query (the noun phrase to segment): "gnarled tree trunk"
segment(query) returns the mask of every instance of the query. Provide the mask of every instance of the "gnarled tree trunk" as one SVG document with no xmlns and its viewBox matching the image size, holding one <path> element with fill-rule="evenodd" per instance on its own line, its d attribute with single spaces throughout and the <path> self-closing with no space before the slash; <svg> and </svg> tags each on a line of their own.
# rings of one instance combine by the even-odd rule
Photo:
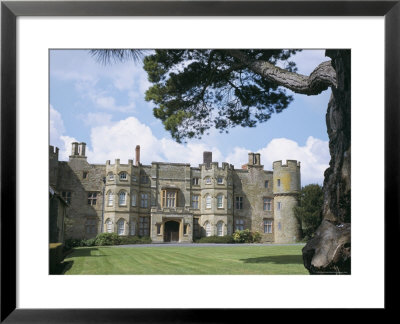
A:
<svg viewBox="0 0 400 324">
<path fill-rule="evenodd" d="M 331 158 L 329 168 L 325 171 L 323 188 L 324 192 L 323 221 L 315 235 L 306 245 L 303 249 L 303 258 L 304 264 L 311 274 L 350 274 L 351 268 L 351 204 L 350 200 L 351 192 L 351 115 L 351 82 L 350 67 L 351 61 L 350 50 L 327 50 L 326 55 L 332 58 L 332 65 L 336 72 L 337 87 L 332 87 L 332 94 L 328 106 L 326 117 L 327 127 L 329 138 L 329 146 Z"/>
<path fill-rule="evenodd" d="M 325 171 L 323 188 L 324 194 L 324 203 L 322 213 L 323 221 L 313 238 L 306 245 L 303 249 L 303 259 L 305 267 L 313 274 L 344 273 L 350 274 L 351 248 L 351 204 L 350 200 L 351 190 L 350 176 L 351 172 L 351 110 L 351 61 L 350 50 L 326 50 L 326 56 L 330 57 L 331 61 L 321 63 L 309 76 L 300 75 L 275 66 L 268 62 L 248 59 L 244 53 L 238 50 L 229 50 L 230 54 L 240 60 L 256 73 L 274 82 L 295 92 L 310 95 L 316 95 L 331 86 L 332 92 L 327 111 L 326 119 L 331 159 L 329 168 Z"/>
</svg>

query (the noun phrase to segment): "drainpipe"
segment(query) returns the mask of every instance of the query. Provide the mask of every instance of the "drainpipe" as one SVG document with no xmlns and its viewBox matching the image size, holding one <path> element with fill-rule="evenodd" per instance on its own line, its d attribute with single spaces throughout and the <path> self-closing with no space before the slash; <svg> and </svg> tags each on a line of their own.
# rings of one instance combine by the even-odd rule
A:
<svg viewBox="0 0 400 324">
<path fill-rule="evenodd" d="M 105 198 L 105 189 L 106 177 L 103 177 L 103 188 L 102 192 L 103 196 L 102 209 L 101 226 L 101 233 L 105 232 L 104 231 L 104 214 Z"/>
</svg>

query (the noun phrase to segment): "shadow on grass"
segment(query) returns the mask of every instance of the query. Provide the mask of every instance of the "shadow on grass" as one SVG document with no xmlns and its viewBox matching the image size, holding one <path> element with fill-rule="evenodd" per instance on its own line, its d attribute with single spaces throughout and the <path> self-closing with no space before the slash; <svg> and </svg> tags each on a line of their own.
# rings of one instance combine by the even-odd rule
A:
<svg viewBox="0 0 400 324">
<path fill-rule="evenodd" d="M 60 275 L 64 274 L 70 269 L 71 269 L 74 262 L 75 261 L 64 261 L 58 264 L 57 264 L 54 270 L 54 272 L 50 272 L 50 275 Z"/>
<path fill-rule="evenodd" d="M 285 264 L 301 264 L 302 266 L 303 262 L 302 255 L 283 255 L 279 256 L 268 256 L 255 258 L 241 259 L 239 260 L 245 263 L 264 263 Z"/>
<path fill-rule="evenodd" d="M 71 257 L 103 257 L 106 255 L 102 254 L 101 255 L 94 253 L 99 251 L 98 248 L 93 247 L 88 247 L 86 248 L 80 248 L 76 249 L 75 247 L 74 251 L 68 256 Z"/>
</svg>

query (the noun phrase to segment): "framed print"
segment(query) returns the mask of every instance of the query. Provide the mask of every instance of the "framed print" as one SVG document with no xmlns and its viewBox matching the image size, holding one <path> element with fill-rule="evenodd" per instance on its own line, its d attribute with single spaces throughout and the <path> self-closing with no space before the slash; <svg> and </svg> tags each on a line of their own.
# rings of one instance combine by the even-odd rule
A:
<svg viewBox="0 0 400 324">
<path fill-rule="evenodd" d="M 391 255 L 397 255 L 392 239 L 398 232 L 399 101 L 400 1 L 265 1 L 26 1 L 3 1 L 1 5 L 1 300 L 1 320 L 7 323 L 32 322 L 76 323 L 95 322 L 226 322 L 243 312 L 249 316 L 265 315 L 268 309 L 331 308 L 367 308 L 390 309 L 394 302 L 387 296 L 391 286 L 384 283 L 398 282 L 392 272 Z M 50 60 L 55 51 L 81 50 L 101 48 L 169 49 L 218 48 L 248 49 L 261 48 L 351 49 L 352 162 L 351 192 L 352 210 L 352 273 L 348 276 L 275 276 L 268 278 L 262 275 L 242 276 L 165 276 L 160 275 L 128 276 L 52 276 L 48 274 L 48 254 L 42 252 L 44 246 L 48 247 L 48 200 L 49 108 L 51 114 L 49 75 L 52 70 Z M 155 237 L 166 229 L 162 239 L 173 240 L 191 233 L 191 227 L 180 226 L 183 221 L 158 222 L 151 220 Z M 104 189 L 108 204 L 150 204 L 150 197 L 138 196 L 134 199 L 121 191 L 113 198 Z M 170 207 L 179 201 L 178 188 L 170 185 L 163 187 L 161 200 Z M 141 231 L 145 220 L 133 227 L 115 218 L 115 231 L 120 233 Z M 87 84 L 98 81 L 84 75 L 77 86 L 83 99 L 93 94 Z M 125 111 L 135 107 L 119 105 L 104 95 L 101 101 L 96 101 L 106 109 L 112 106 Z M 85 155 L 86 143 L 76 143 L 76 160 Z M 73 78 L 74 70 L 64 62 L 63 78 Z M 85 204 L 96 205 L 97 189 L 88 195 Z M 86 233 L 95 233 L 93 217 L 84 224 Z M 215 194 L 216 203 L 221 209 L 225 204 L 224 196 Z M 231 197 L 227 204 L 241 206 L 240 197 Z M 116 88 L 123 89 L 122 79 L 125 74 L 119 73 Z M 221 220 L 214 233 L 224 233 L 225 229 Z M 66 190 L 60 195 L 66 202 L 72 198 Z M 250 163 L 259 164 L 259 155 L 253 154 Z M 119 171 L 114 176 L 125 181 L 126 173 Z M 268 233 L 273 224 L 268 220 L 263 223 Z M 101 223 L 105 231 L 110 223 L 105 218 Z M 264 201 L 265 211 L 270 209 L 268 196 Z M 225 180 L 222 176 L 214 181 L 222 186 Z M 198 200 L 190 196 L 191 202 L 197 206 Z M 53 128 L 61 133 L 61 123 Z M 140 148 L 136 153 L 136 161 L 140 160 Z M 82 179 L 86 178 L 85 170 L 80 170 Z M 101 118 L 109 120 L 108 114 L 102 113 Z M 142 181 L 143 174 L 137 174 L 137 181 Z M 104 134 L 112 135 L 110 127 Z M 71 104 L 64 95 L 65 105 Z M 369 291 L 364 291 L 367 279 Z M 118 132 L 124 125 L 118 124 Z"/>
</svg>

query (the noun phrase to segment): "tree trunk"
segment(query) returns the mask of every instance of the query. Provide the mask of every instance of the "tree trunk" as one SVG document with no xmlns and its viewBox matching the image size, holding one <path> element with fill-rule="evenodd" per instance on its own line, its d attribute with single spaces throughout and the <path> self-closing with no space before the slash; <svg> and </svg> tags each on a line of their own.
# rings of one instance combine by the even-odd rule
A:
<svg viewBox="0 0 400 324">
<path fill-rule="evenodd" d="M 328 106 L 326 120 L 329 139 L 329 146 L 331 158 L 329 168 L 325 171 L 323 188 L 324 194 L 324 203 L 322 213 L 323 221 L 315 235 L 306 245 L 303 249 L 303 258 L 304 264 L 311 274 L 329 274 L 333 273 L 350 274 L 351 248 L 351 181 L 350 177 L 351 173 L 351 82 L 350 68 L 351 62 L 350 50 L 327 50 L 326 55 L 332 58 L 332 65 L 336 72 L 337 87 L 331 87 L 332 93 Z"/>
</svg>

